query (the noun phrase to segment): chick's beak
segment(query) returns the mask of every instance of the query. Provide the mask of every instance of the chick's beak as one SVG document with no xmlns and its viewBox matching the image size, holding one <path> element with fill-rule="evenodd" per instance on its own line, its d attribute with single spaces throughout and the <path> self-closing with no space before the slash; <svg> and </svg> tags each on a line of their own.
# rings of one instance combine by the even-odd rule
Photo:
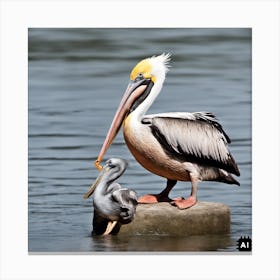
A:
<svg viewBox="0 0 280 280">
<path fill-rule="evenodd" d="M 87 193 L 85 194 L 84 194 L 83 198 L 86 199 L 87 199 L 92 195 L 96 188 L 99 184 L 105 175 L 108 171 L 105 167 L 100 173 L 94 182 L 90 187 Z"/>
</svg>

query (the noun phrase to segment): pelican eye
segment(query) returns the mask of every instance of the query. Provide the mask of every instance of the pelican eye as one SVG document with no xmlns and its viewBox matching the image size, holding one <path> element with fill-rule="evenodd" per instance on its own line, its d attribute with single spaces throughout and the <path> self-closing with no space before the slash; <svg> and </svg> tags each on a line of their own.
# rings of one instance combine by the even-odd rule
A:
<svg viewBox="0 0 280 280">
<path fill-rule="evenodd" d="M 109 162 L 108 165 L 110 168 L 113 168 L 117 166 L 111 162 Z"/>
<path fill-rule="evenodd" d="M 111 162 L 113 161 L 110 160 L 108 161 L 107 161 L 106 165 L 110 168 L 114 168 L 116 165 Z"/>
<path fill-rule="evenodd" d="M 143 73 L 139 73 L 135 79 L 134 81 L 139 81 L 144 79 L 144 77 Z"/>
</svg>

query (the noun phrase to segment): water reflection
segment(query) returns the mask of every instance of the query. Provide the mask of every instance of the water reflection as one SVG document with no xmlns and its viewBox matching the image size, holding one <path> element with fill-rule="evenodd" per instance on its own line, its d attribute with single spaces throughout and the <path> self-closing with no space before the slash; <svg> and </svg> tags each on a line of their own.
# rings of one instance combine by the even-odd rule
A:
<svg viewBox="0 0 280 280">
<path fill-rule="evenodd" d="M 124 237 L 118 236 L 103 236 L 93 237 L 93 242 L 92 247 L 93 251 L 117 252 L 121 251 L 128 252 L 188 252 L 211 251 L 215 251 L 225 249 L 233 245 L 233 242 L 228 234 L 222 235 L 206 235 L 200 236 L 178 237 L 164 236 L 158 235 L 132 236 L 128 236 Z"/>
</svg>

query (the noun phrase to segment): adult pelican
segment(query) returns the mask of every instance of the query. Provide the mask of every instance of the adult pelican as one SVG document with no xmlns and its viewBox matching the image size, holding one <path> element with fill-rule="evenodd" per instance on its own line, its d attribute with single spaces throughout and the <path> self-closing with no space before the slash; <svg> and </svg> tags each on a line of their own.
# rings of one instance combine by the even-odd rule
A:
<svg viewBox="0 0 280 280">
<path fill-rule="evenodd" d="M 94 218 L 93 223 L 93 232 L 99 232 L 98 225 L 95 225 L 95 221 L 100 224 L 106 223 L 107 227 L 103 235 L 109 235 L 117 223 L 118 222 L 125 224 L 130 223 L 133 219 L 136 211 L 137 201 L 136 192 L 130 189 L 121 187 L 118 183 L 114 182 L 124 173 L 128 164 L 123 159 L 113 158 L 107 160 L 103 168 L 103 170 L 99 175 L 96 180 L 91 186 L 88 192 L 84 196 L 85 199 L 89 198 L 93 193 Z"/>
<path fill-rule="evenodd" d="M 145 114 L 160 92 L 167 72 L 170 54 L 164 54 L 143 59 L 135 66 L 130 75 L 130 82 L 123 96 L 95 164 L 98 169 L 103 169 L 100 164 L 105 153 L 113 141 L 123 123 L 123 133 L 126 144 L 137 161 L 145 168 L 151 172 L 167 179 L 167 186 L 160 194 L 146 195 L 137 200 L 141 203 L 153 203 L 163 201 L 170 201 L 180 209 L 189 208 L 197 202 L 197 186 L 199 181 L 216 181 L 240 185 L 231 174 L 240 175 L 238 168 L 227 146 L 231 141 L 213 114 L 205 112 L 198 112 L 194 113 L 180 112 L 145 115 Z M 190 196 L 186 199 L 177 199 L 173 201 L 167 196 L 177 181 L 191 181 L 192 187 Z"/>
</svg>

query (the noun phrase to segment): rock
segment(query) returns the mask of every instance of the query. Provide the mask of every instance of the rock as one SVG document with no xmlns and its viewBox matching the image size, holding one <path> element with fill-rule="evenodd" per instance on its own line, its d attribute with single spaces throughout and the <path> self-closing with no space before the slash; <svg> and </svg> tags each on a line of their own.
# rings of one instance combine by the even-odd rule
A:
<svg viewBox="0 0 280 280">
<path fill-rule="evenodd" d="M 139 204 L 137 207 L 135 218 L 130 224 L 122 225 L 119 230 L 118 236 L 135 235 L 159 235 L 180 236 L 229 233 L 230 229 L 230 211 L 229 207 L 221 203 L 205 202 L 199 202 L 194 206 L 188 209 L 182 210 L 167 203 L 163 202 L 162 203 L 150 204 Z"/>
</svg>

